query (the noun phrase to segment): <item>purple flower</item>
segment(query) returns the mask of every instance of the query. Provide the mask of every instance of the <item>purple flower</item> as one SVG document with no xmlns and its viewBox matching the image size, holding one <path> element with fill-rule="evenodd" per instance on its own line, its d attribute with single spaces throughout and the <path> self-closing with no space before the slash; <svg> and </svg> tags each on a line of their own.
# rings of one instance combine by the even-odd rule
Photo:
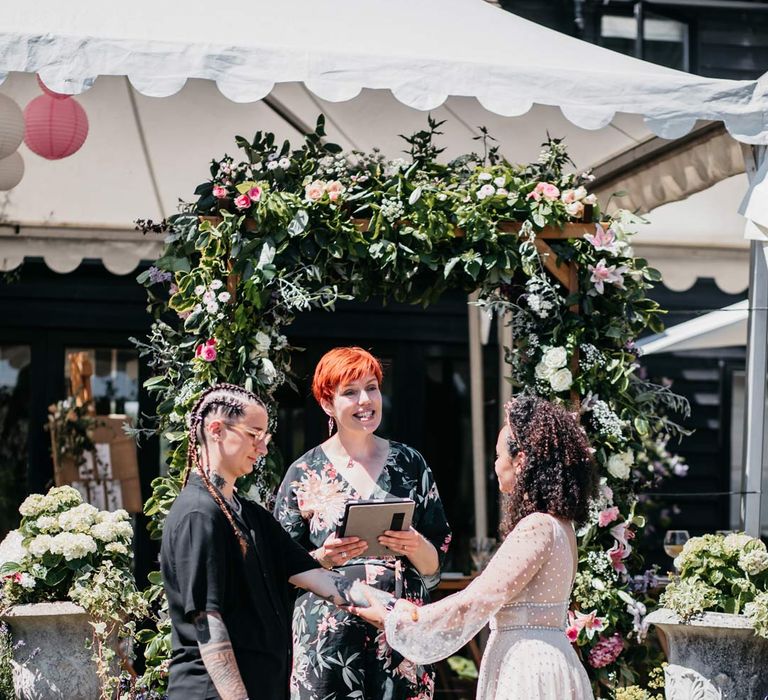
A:
<svg viewBox="0 0 768 700">
<path fill-rule="evenodd" d="M 149 269 L 149 278 L 151 283 L 154 284 L 163 283 L 171 280 L 173 276 L 170 272 L 162 270 L 152 265 Z"/>
</svg>

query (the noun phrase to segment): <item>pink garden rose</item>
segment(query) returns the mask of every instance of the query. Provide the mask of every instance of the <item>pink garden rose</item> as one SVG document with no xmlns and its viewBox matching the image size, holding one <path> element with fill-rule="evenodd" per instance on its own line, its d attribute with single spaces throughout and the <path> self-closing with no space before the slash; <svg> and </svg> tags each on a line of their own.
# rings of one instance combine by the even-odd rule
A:
<svg viewBox="0 0 768 700">
<path fill-rule="evenodd" d="M 600 527 L 604 527 L 619 518 L 619 507 L 613 506 L 602 511 L 598 515 L 598 524 Z"/>
<path fill-rule="evenodd" d="M 207 362 L 212 362 L 217 358 L 216 343 L 216 338 L 210 338 L 204 343 L 197 346 L 195 350 L 195 357 L 203 360 Z"/>
<path fill-rule="evenodd" d="M 242 194 L 235 198 L 234 203 L 237 208 L 243 210 L 249 208 L 251 204 L 251 200 L 248 194 Z"/>
<path fill-rule="evenodd" d="M 328 194 L 330 200 L 334 202 L 340 197 L 344 190 L 343 186 L 337 179 L 326 184 L 325 190 Z"/>
<path fill-rule="evenodd" d="M 305 187 L 305 195 L 308 200 L 315 202 L 321 199 L 325 191 L 325 183 L 319 180 L 315 180 Z"/>
<path fill-rule="evenodd" d="M 228 194 L 227 188 L 218 185 L 213 187 L 213 196 L 218 199 L 226 198 Z"/>
<path fill-rule="evenodd" d="M 572 203 L 576 201 L 576 191 L 573 189 L 567 189 L 562 192 L 561 196 L 561 200 L 566 204 Z"/>
<path fill-rule="evenodd" d="M 528 194 L 527 198 L 537 201 L 543 198 L 550 201 L 553 201 L 559 198 L 560 194 L 560 190 L 553 184 L 544 182 L 539 182 L 532 192 Z"/>
<path fill-rule="evenodd" d="M 576 201 L 566 204 L 565 209 L 567 214 L 572 217 L 578 219 L 582 217 L 584 213 L 584 204 L 580 201 Z"/>
<path fill-rule="evenodd" d="M 250 188 L 247 194 L 249 198 L 252 202 L 258 202 L 260 199 L 262 194 L 262 190 L 259 186 L 255 186 Z"/>
</svg>

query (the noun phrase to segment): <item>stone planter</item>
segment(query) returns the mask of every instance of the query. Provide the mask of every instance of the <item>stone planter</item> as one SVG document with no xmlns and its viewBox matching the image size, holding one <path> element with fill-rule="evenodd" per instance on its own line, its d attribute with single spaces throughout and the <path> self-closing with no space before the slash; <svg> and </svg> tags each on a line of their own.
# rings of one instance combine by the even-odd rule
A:
<svg viewBox="0 0 768 700">
<path fill-rule="evenodd" d="M 89 622 L 89 617 L 83 608 L 68 601 L 12 606 L 1 616 L 10 629 L 14 644 L 24 642 L 15 649 L 12 663 L 15 694 L 18 700 L 97 700 L 100 693 L 100 684 L 92 658 L 92 650 L 85 645 L 92 637 L 93 630 Z"/>
<path fill-rule="evenodd" d="M 719 613 L 705 613 L 684 625 L 677 614 L 663 607 L 648 615 L 646 621 L 659 627 L 666 635 L 669 647 L 669 663 L 665 670 L 666 700 L 764 700 L 768 695 L 768 639 L 756 636 L 748 620 L 742 616 Z"/>
</svg>

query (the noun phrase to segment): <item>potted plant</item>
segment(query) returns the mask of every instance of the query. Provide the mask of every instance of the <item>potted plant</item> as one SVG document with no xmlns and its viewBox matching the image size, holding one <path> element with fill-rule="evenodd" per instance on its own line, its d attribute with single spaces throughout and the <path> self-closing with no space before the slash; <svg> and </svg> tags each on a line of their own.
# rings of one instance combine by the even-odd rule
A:
<svg viewBox="0 0 768 700">
<path fill-rule="evenodd" d="M 131 569 L 133 529 L 124 510 L 102 511 L 83 501 L 78 491 L 68 485 L 50 489 L 47 495 L 32 494 L 18 508 L 22 517 L 19 529 L 9 534 L 2 546 L 0 603 L 1 617 L 10 630 L 14 641 L 13 678 L 16 697 L 22 700 L 57 698 L 65 700 L 111 699 L 117 686 L 117 651 L 120 640 L 132 634 L 135 620 L 145 614 L 145 603 L 137 590 Z"/>
<path fill-rule="evenodd" d="M 763 698 L 768 696 L 768 671 L 764 663 L 768 655 L 768 554 L 764 542 L 742 533 L 726 535 L 706 535 L 690 539 L 674 562 L 679 574 L 675 576 L 659 600 L 663 607 L 646 617 L 647 623 L 656 624 L 665 634 L 669 643 L 669 663 L 665 668 L 667 698 L 677 700 L 696 698 L 718 700 L 722 698 Z"/>
</svg>

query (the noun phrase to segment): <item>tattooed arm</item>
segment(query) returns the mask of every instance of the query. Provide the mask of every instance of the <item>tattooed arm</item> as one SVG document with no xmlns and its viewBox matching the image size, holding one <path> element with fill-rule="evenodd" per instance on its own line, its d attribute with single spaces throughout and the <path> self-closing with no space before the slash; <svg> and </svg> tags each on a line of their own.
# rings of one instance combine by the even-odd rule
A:
<svg viewBox="0 0 768 700">
<path fill-rule="evenodd" d="M 227 629 L 218 612 L 200 612 L 195 619 L 195 623 L 198 645 L 205 667 L 211 678 L 216 689 L 222 700 L 247 700 L 248 695 L 238 668 Z"/>
<path fill-rule="evenodd" d="M 359 607 L 368 607 L 368 602 L 363 591 L 366 591 L 385 605 L 395 600 L 390 594 L 369 586 L 360 581 L 348 578 L 334 570 L 312 569 L 295 575 L 288 580 L 295 586 L 309 590 L 318 596 L 335 604 L 340 607 L 346 607 L 352 605 Z"/>
</svg>

